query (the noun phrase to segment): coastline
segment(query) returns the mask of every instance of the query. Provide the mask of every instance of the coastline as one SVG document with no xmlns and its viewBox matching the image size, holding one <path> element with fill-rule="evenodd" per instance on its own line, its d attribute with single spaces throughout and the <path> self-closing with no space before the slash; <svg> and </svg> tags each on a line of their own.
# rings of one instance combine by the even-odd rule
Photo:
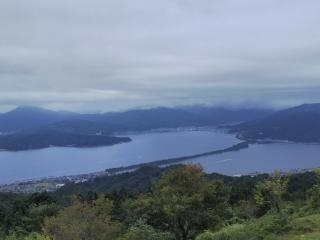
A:
<svg viewBox="0 0 320 240">
<path fill-rule="evenodd" d="M 268 139 L 262 140 L 244 139 L 237 135 L 235 137 L 242 141 L 238 143 L 226 148 L 202 153 L 178 157 L 164 159 L 136 164 L 125 166 L 125 165 L 120 167 L 97 170 L 96 172 L 83 173 L 71 175 L 52 176 L 48 176 L 37 178 L 25 179 L 13 182 L 4 183 L 0 184 L 0 191 L 24 192 L 37 191 L 54 191 L 67 183 L 78 183 L 92 180 L 98 177 L 113 175 L 134 171 L 139 168 L 147 166 L 156 167 L 162 167 L 182 163 L 186 161 L 212 155 L 220 154 L 228 152 L 238 151 L 244 149 L 249 148 L 251 144 L 291 143 L 296 143 L 294 142 L 272 140 Z M 295 172 L 306 171 L 310 170 L 308 168 L 302 169 L 296 169 L 288 170 L 288 172 L 294 171 Z M 196 131 L 203 130 L 203 128 L 190 128 L 187 130 Z M 257 175 L 265 172 L 253 172 L 246 175 Z M 168 129 L 162 129 L 158 132 L 166 132 Z M 171 131 L 177 131 L 177 129 L 169 129 Z M 216 132 L 216 129 L 212 128 L 210 129 Z M 30 191 L 30 186 L 34 186 Z"/>
<path fill-rule="evenodd" d="M 147 166 L 161 167 L 161 166 L 174 164 L 188 160 L 211 155 L 219 154 L 232 151 L 236 151 L 250 147 L 248 142 L 241 142 L 230 147 L 223 149 L 206 152 L 198 154 L 166 159 L 153 161 L 152 162 L 137 164 L 115 168 L 106 169 L 101 171 L 94 172 L 85 174 L 80 174 L 65 176 L 61 176 L 55 177 L 55 176 L 39 178 L 35 179 L 28 179 L 6 184 L 0 184 L 0 192 L 24 192 L 22 193 L 41 191 L 54 191 L 63 186 L 69 182 L 77 183 L 89 181 L 102 176 L 109 175 L 113 175 L 120 174 L 126 172 L 134 171 L 139 168 Z M 35 190 L 27 190 L 31 188 Z"/>
<path fill-rule="evenodd" d="M 126 166 L 114 168 L 110 168 L 105 170 L 109 175 L 116 174 L 119 172 L 123 172 L 137 169 L 138 168 L 146 166 L 155 166 L 170 165 L 170 164 L 182 162 L 186 160 L 194 159 L 206 156 L 214 155 L 223 153 L 227 152 L 236 151 L 250 147 L 249 146 L 249 142 L 245 141 L 244 141 L 227 148 L 223 149 L 206 152 L 198 154 L 191 155 L 179 157 L 160 160 L 158 160 L 150 162 L 137 164 Z"/>
</svg>

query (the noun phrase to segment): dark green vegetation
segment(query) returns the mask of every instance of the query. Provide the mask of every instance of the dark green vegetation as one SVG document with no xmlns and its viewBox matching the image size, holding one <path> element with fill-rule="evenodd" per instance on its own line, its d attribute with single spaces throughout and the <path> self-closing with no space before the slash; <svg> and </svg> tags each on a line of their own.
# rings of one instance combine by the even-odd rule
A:
<svg viewBox="0 0 320 240">
<path fill-rule="evenodd" d="M 199 166 L 189 166 L 173 166 L 169 168 L 144 167 L 134 172 L 98 178 L 89 182 L 78 184 L 69 184 L 54 193 L 39 193 L 31 195 L 17 195 L 4 193 L 0 194 L 0 239 L 73 240 L 81 239 L 86 240 L 175 240 L 186 240 L 191 239 L 204 240 L 220 240 L 277 239 L 281 240 L 302 239 L 320 239 L 320 175 L 318 171 L 289 175 L 283 175 L 276 173 L 271 176 L 267 175 L 235 177 L 231 177 L 215 174 L 205 175 Z"/>
<path fill-rule="evenodd" d="M 24 131 L 0 137 L 0 149 L 4 149 L 14 151 L 33 149 L 37 149 L 46 148 L 51 146 L 64 147 L 90 147 L 110 145 L 131 141 L 131 139 L 126 137 L 120 137 L 100 135 L 89 135 L 58 131 L 47 129 L 42 130 L 32 131 Z"/>
<path fill-rule="evenodd" d="M 252 121 L 235 126 L 232 127 L 232 132 L 238 132 L 242 138 L 247 139 L 269 139 L 286 140 L 300 142 L 320 142 L 320 104 L 305 104 L 300 106 L 292 108 L 277 112 L 265 118 L 258 120 Z"/>
<path fill-rule="evenodd" d="M 228 110 L 221 108 L 193 107 L 180 109 L 160 108 L 141 110 L 133 110 L 125 112 L 120 112 L 100 114 L 81 114 L 66 112 L 58 112 L 30 107 L 20 107 L 10 112 L 0 115 L 0 133 L 5 133 L 0 135 L 0 149 L 13 150 L 21 150 L 43 148 L 53 145 L 60 146 L 90 147 L 115 144 L 121 142 L 128 141 L 128 139 L 114 137 L 118 132 L 139 131 L 146 131 L 154 129 L 185 127 L 190 127 L 213 126 L 233 122 L 246 121 L 259 118 L 268 115 L 272 111 L 266 110 Z"/>
</svg>

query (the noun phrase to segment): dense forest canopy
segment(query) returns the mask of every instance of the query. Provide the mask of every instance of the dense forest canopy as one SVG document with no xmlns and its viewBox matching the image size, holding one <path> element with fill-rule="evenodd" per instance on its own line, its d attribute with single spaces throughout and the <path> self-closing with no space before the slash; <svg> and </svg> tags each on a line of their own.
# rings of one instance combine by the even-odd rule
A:
<svg viewBox="0 0 320 240">
<path fill-rule="evenodd" d="M 105 240 L 109 239 L 122 240 L 175 240 L 187 240 L 192 239 L 205 240 L 290 239 L 294 235 L 312 236 L 302 239 L 318 239 L 311 237 L 320 235 L 320 172 L 316 171 L 289 175 L 284 175 L 279 172 L 269 175 L 231 177 L 215 174 L 205 174 L 199 165 L 181 165 L 167 168 L 145 167 L 134 172 L 98 178 L 90 182 L 77 184 L 69 184 L 56 192 L 50 193 L 37 193 L 30 195 L 19 195 L 11 193 L 0 193 L 0 239 L 35 240 Z"/>
</svg>

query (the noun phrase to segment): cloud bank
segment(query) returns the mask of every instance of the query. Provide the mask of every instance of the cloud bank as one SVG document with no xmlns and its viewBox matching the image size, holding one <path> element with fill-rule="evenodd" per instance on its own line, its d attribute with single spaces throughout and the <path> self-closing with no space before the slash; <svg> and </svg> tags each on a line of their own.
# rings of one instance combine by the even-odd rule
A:
<svg viewBox="0 0 320 240">
<path fill-rule="evenodd" d="M 65 109 L 81 111 L 118 110 L 135 107 L 168 106 L 194 104 L 268 106 L 279 107 L 295 105 L 305 102 L 320 102 L 320 33 L 319 29 L 320 15 L 320 2 L 316 0 L 301 1 L 295 0 L 240 0 L 163 0 L 159 1 L 149 0 L 54 0 L 5 0 L 0 2 L 0 108 L 5 109 L 21 105 L 34 105 L 56 109 Z"/>
</svg>

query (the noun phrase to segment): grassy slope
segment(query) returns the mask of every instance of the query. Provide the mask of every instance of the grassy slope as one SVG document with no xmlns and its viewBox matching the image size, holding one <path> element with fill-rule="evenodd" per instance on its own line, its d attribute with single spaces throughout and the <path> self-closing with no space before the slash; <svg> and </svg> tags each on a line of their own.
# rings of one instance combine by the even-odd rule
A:
<svg viewBox="0 0 320 240">
<path fill-rule="evenodd" d="M 320 214 L 315 214 L 307 216 L 296 218 L 292 221 L 291 225 L 296 227 L 294 229 L 275 238 L 273 239 L 278 240 L 319 240 L 320 238 Z"/>
<path fill-rule="evenodd" d="M 228 226 L 215 233 L 206 233 L 199 236 L 196 240 L 320 240 L 320 213 L 303 216 L 297 216 L 293 215 L 286 217 L 281 217 L 275 214 L 268 214 L 258 219 L 249 221 L 245 223 L 241 224 L 236 224 Z"/>
</svg>

